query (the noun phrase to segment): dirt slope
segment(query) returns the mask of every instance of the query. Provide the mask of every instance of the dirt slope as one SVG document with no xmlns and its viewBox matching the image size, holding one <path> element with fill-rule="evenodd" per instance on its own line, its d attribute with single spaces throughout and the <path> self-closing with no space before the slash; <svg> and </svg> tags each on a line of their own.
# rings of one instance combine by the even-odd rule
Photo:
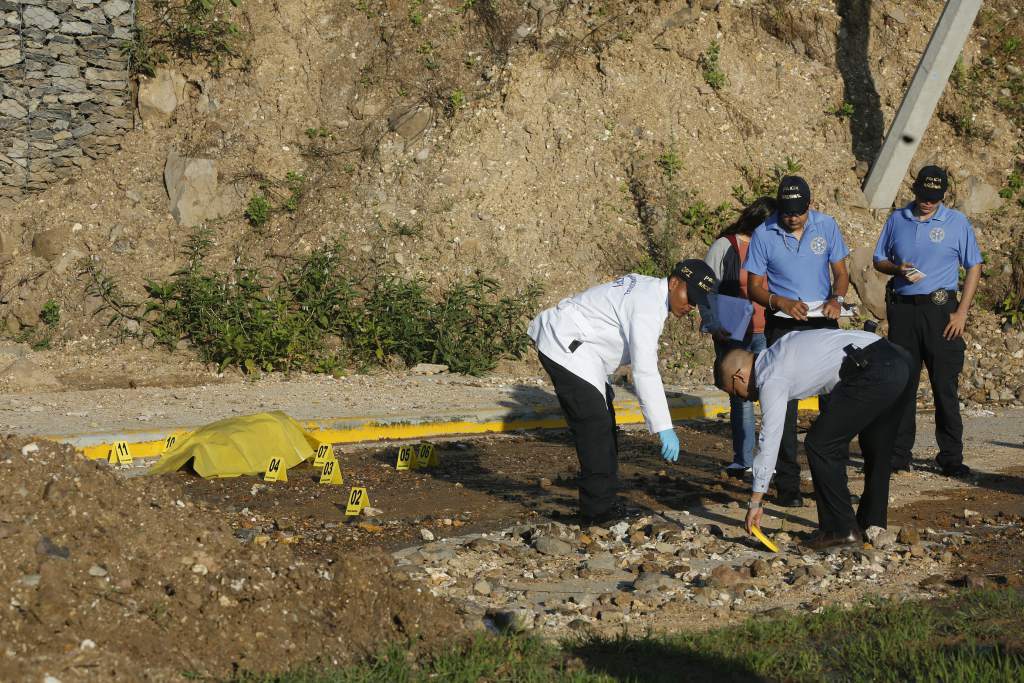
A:
<svg viewBox="0 0 1024 683">
<path fill-rule="evenodd" d="M 242 4 L 238 17 L 249 37 L 242 60 L 218 79 L 196 63 L 172 65 L 187 78 L 186 99 L 169 123 L 146 122 L 127 138 L 121 154 L 97 162 L 85 175 L 30 198 L 0 216 L 0 230 L 9 255 L 2 274 L 3 310 L 10 335 L 25 335 L 51 297 L 62 307 L 51 350 L 33 358 L 72 386 L 88 385 L 88 375 L 124 375 L 122 353 L 137 353 L 137 346 L 116 346 L 96 316 L 77 264 L 87 255 L 103 265 L 130 295 L 139 296 L 144 279 L 165 276 L 181 264 L 179 251 L 190 230 L 176 225 L 169 213 L 162 168 L 170 148 L 217 160 L 221 183 L 233 191 L 238 207 L 229 217 L 212 222 L 218 263 L 259 263 L 274 273 L 285 258 L 342 238 L 348 245 L 354 268 L 379 268 L 424 275 L 440 283 L 480 269 L 513 286 L 534 278 L 545 284 L 547 302 L 636 266 L 645 254 L 639 197 L 663 212 L 673 192 L 714 205 L 731 202 L 734 186 L 749 190 L 742 168 L 761 176 L 789 160 L 812 182 L 818 209 L 836 215 L 851 247 L 873 244 L 885 215 L 865 209 L 857 190 L 870 157 L 901 99 L 941 7 L 933 2 L 870 3 L 870 12 L 839 2 L 792 0 L 704 2 L 516 2 L 303 0 Z M 987 101 L 975 113 L 975 123 L 992 134 L 986 143 L 956 135 L 946 121 L 934 120 L 913 166 L 937 162 L 952 167 L 961 203 L 970 177 L 999 188 L 1013 165 L 1021 132 Z M 279 211 L 258 231 L 247 223 L 242 209 L 261 181 L 281 182 L 290 170 L 307 177 L 296 212 Z M 999 211 L 974 217 L 980 240 L 999 274 L 1021 213 L 1015 201 Z M 147 371 L 206 379 L 186 354 L 154 354 L 146 362 Z M 669 358 L 667 370 L 685 379 L 710 353 L 704 348 Z M 720 43 L 721 89 L 710 88 L 703 73 L 711 43 Z M 700 256 L 706 247 L 699 234 L 682 237 L 676 256 Z M 981 55 L 986 37 L 978 33 L 965 51 L 965 65 Z M 674 329 L 674 341 L 695 342 L 696 330 L 685 324 Z M 63 244 L 57 255 L 37 256 L 41 239 Z M 855 105 L 852 118 L 828 113 L 846 101 Z M 978 313 L 983 327 L 994 329 L 996 320 Z M 666 154 L 675 160 L 671 175 L 665 169 Z"/>
</svg>

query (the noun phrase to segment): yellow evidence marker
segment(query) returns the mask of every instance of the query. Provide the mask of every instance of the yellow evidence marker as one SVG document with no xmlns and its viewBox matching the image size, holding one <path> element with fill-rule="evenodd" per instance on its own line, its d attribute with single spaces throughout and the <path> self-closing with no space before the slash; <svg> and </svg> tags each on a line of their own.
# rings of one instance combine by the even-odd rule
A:
<svg viewBox="0 0 1024 683">
<path fill-rule="evenodd" d="M 323 463 L 319 484 L 343 485 L 343 480 L 337 460 L 332 457 Z"/>
<path fill-rule="evenodd" d="M 752 529 L 753 535 L 766 547 L 773 552 L 779 552 L 778 546 L 772 541 L 755 525 Z"/>
<path fill-rule="evenodd" d="M 323 467 L 326 462 L 330 459 L 334 459 L 333 450 L 329 444 L 321 443 L 316 450 L 313 465 L 315 467 Z"/>
<path fill-rule="evenodd" d="M 409 470 L 412 464 L 415 453 L 413 446 L 401 446 L 398 450 L 396 465 L 396 471 Z"/>
<path fill-rule="evenodd" d="M 366 487 L 353 487 L 350 492 L 345 512 L 346 516 L 351 516 L 358 515 L 363 508 L 370 505 Z"/>
<path fill-rule="evenodd" d="M 271 458 L 264 476 L 264 481 L 271 482 L 288 482 L 287 472 L 287 468 L 284 464 L 282 458 Z"/>
<path fill-rule="evenodd" d="M 114 443 L 112 447 L 108 451 L 107 459 L 109 464 L 129 465 L 133 464 L 133 459 L 127 442 L 122 440 Z"/>
<path fill-rule="evenodd" d="M 424 468 L 432 466 L 434 464 L 432 461 L 436 460 L 434 445 L 429 443 L 421 443 L 416 450 L 415 467 L 418 468 Z"/>
</svg>

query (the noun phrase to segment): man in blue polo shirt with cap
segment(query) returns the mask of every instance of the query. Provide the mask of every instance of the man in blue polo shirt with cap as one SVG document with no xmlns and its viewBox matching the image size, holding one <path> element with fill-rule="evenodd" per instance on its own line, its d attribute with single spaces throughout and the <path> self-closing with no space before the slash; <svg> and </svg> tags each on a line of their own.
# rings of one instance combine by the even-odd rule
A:
<svg viewBox="0 0 1024 683">
<path fill-rule="evenodd" d="M 769 348 L 791 331 L 829 328 L 836 329 L 849 285 L 849 274 L 844 260 L 849 253 L 837 224 L 832 217 L 810 209 L 811 193 L 808 183 L 800 176 L 785 176 L 780 182 L 777 199 L 777 211 L 753 232 L 744 266 L 748 273 L 748 291 L 751 299 L 766 308 L 765 332 Z M 800 469 L 797 459 L 797 400 L 789 401 L 776 466 L 777 505 L 796 507 L 803 504 L 800 492 Z M 819 396 L 819 402 L 824 411 L 827 398 Z"/>
<path fill-rule="evenodd" d="M 911 373 L 912 391 L 903 411 L 892 460 L 894 471 L 911 469 L 912 448 L 915 440 L 916 394 L 922 362 L 928 371 L 935 402 L 936 439 L 939 450 L 936 460 L 944 475 L 958 477 L 969 476 L 970 468 L 963 463 L 962 421 L 959 408 L 958 381 L 964 362 L 965 343 L 962 338 L 969 310 L 981 277 L 982 259 L 972 226 L 965 215 L 941 204 L 949 185 L 946 170 L 936 166 L 925 166 L 918 174 L 913 187 L 915 201 L 889 216 L 877 244 L 873 259 L 876 270 L 891 277 L 887 290 L 888 338 L 908 350 L 912 358 Z M 957 295 L 960 267 L 967 269 L 962 294 L 958 302 Z"/>
</svg>

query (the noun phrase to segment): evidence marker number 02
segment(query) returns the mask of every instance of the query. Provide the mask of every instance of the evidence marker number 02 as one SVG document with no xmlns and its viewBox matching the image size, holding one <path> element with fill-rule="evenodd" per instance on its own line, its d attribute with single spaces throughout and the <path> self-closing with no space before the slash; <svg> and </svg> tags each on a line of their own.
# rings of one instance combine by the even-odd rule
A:
<svg viewBox="0 0 1024 683">
<path fill-rule="evenodd" d="M 361 510 L 370 505 L 367 491 L 365 487 L 353 487 L 350 491 L 345 512 L 346 516 L 352 516 L 360 514 Z"/>
</svg>

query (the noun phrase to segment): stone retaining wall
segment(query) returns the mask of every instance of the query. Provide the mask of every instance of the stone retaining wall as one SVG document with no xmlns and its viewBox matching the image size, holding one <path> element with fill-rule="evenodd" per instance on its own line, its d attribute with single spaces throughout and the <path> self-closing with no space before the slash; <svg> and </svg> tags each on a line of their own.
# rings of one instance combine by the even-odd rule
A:
<svg viewBox="0 0 1024 683">
<path fill-rule="evenodd" d="M 122 52 L 121 45 L 132 36 L 134 0 L 0 0 L 0 201 L 44 188 L 53 181 L 76 174 L 84 159 L 103 156 L 118 148 L 120 135 L 134 126 L 129 87 L 128 59 Z"/>
</svg>

